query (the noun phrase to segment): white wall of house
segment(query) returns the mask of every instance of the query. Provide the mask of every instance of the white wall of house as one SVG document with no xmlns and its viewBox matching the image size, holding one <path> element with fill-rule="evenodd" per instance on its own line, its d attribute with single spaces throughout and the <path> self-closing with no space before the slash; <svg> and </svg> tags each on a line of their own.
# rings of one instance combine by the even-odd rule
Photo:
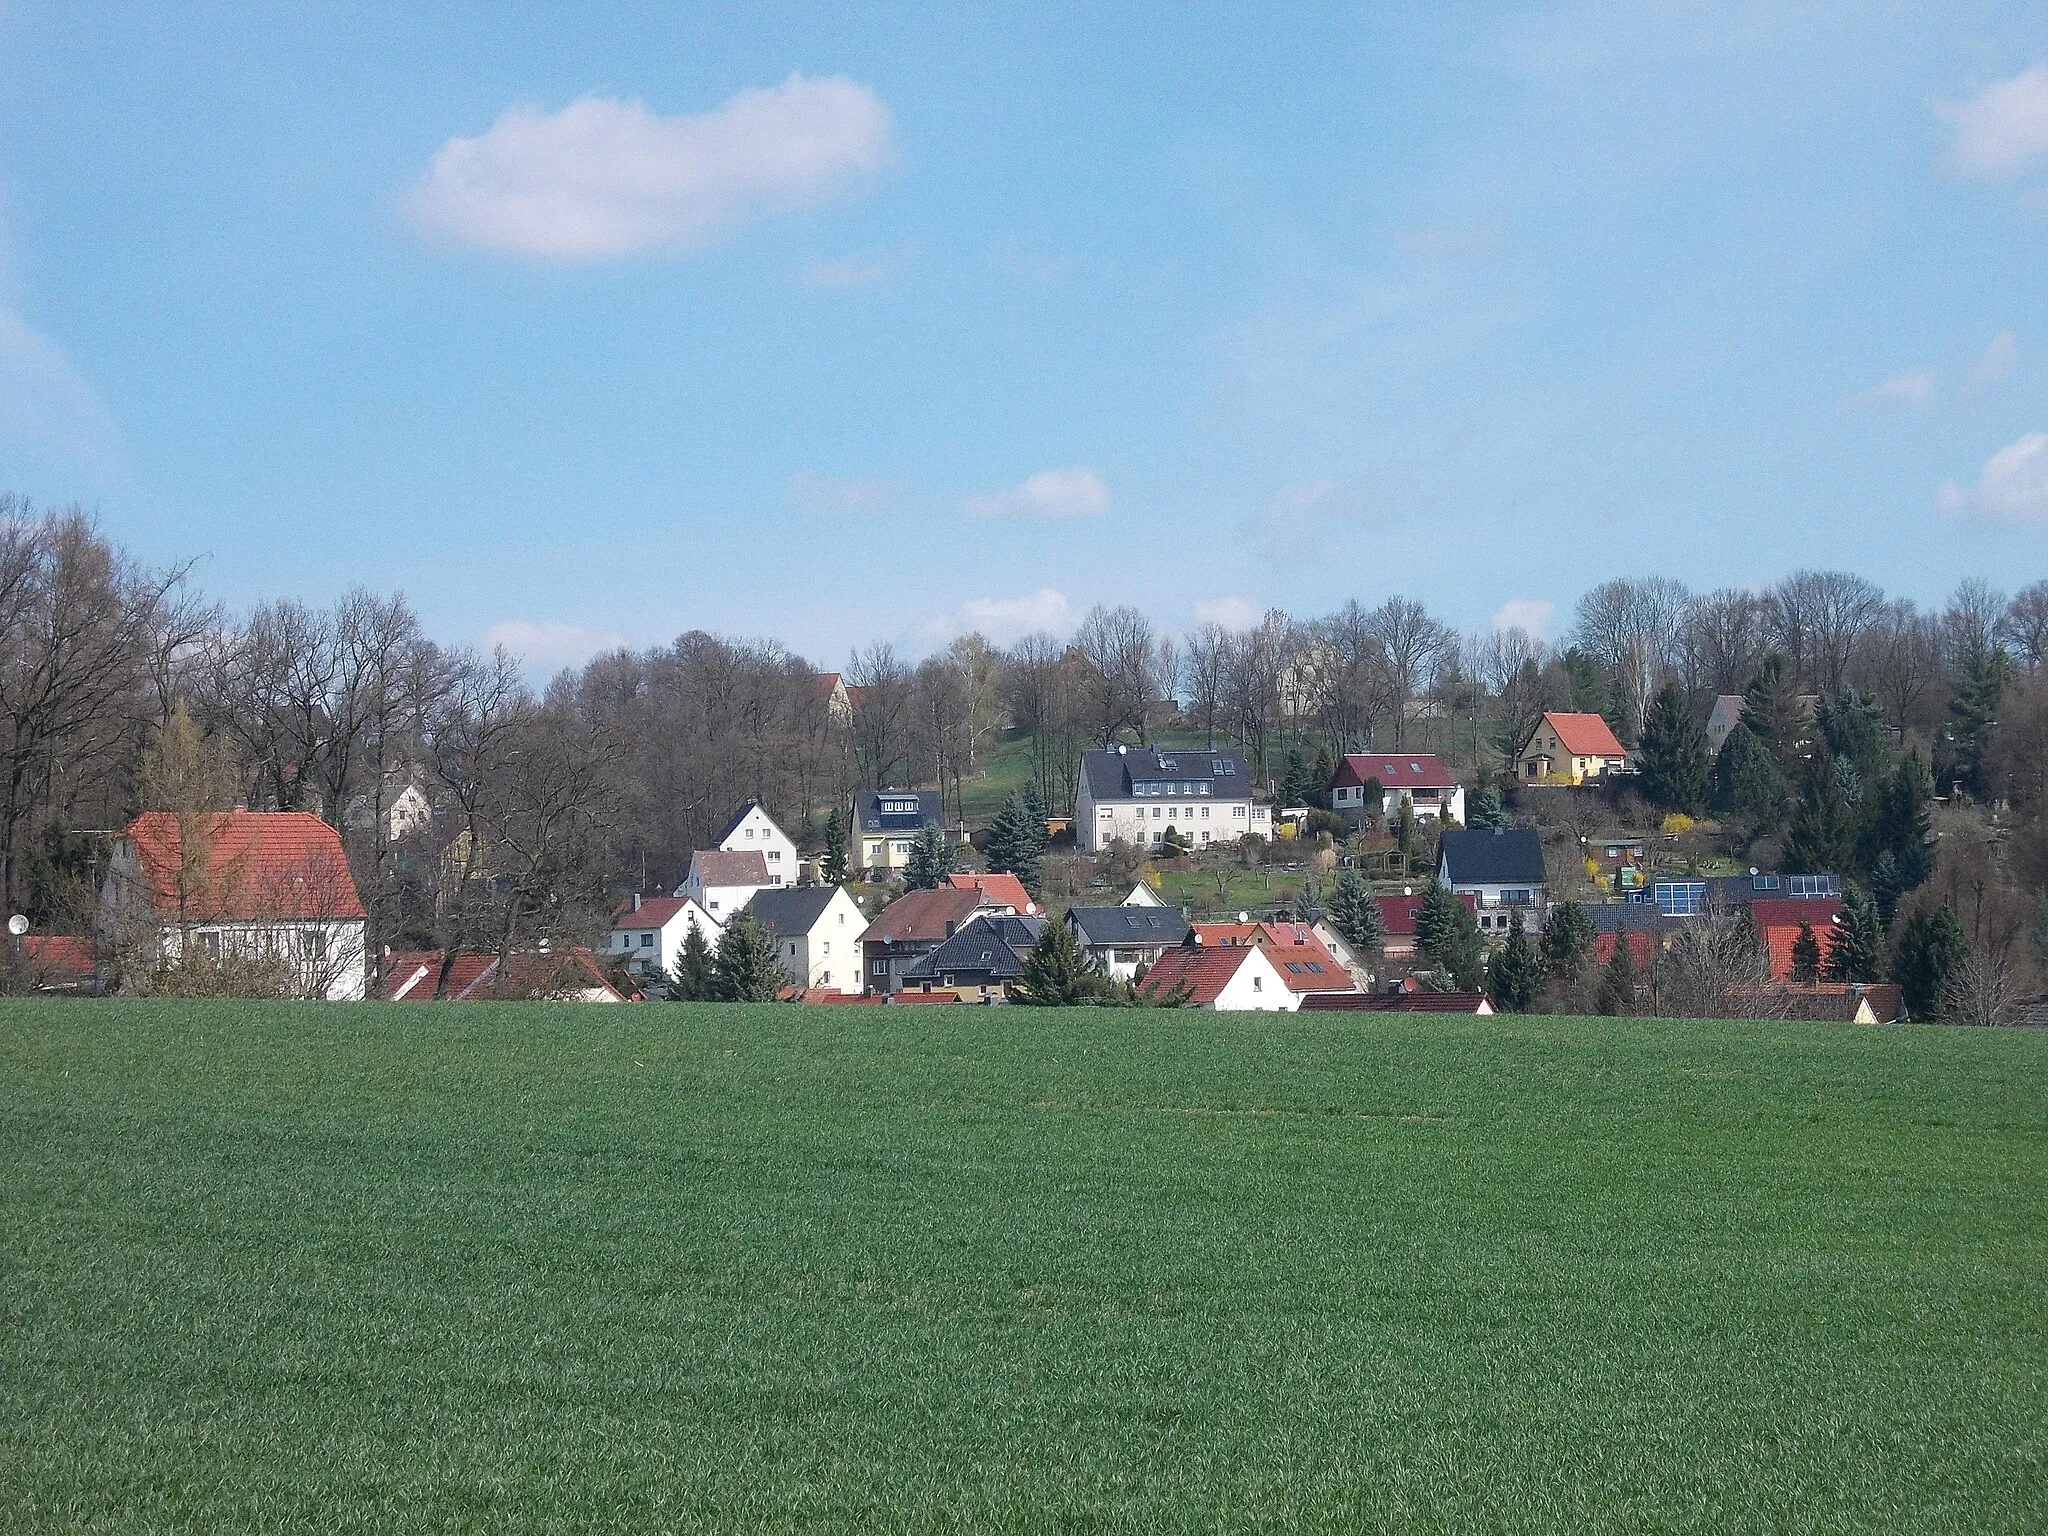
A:
<svg viewBox="0 0 2048 1536">
<path fill-rule="evenodd" d="M 778 937 L 778 952 L 784 969 L 795 983 L 808 990 L 834 991 L 844 995 L 857 995 L 863 990 L 861 937 L 869 921 L 845 889 L 839 887 L 808 932 L 802 935 L 785 935 Z"/>
<path fill-rule="evenodd" d="M 723 886 L 717 885 L 704 886 L 693 878 L 686 881 L 683 893 L 704 908 L 714 922 L 724 926 L 742 909 L 760 887 L 752 885 Z"/>
<path fill-rule="evenodd" d="M 1075 829 L 1078 846 L 1085 851 L 1099 852 L 1118 839 L 1142 848 L 1159 844 L 1170 826 L 1195 849 L 1214 843 L 1233 842 L 1250 832 L 1269 839 L 1273 833 L 1270 807 L 1244 799 L 1227 799 L 1198 796 L 1150 797 L 1095 801 L 1084 774 L 1076 806 Z"/>
<path fill-rule="evenodd" d="M 330 1001 L 363 1001 L 367 994 L 366 922 L 360 920 L 266 921 L 259 923 L 212 922 L 192 924 L 182 929 L 173 923 L 160 926 L 156 948 L 163 961 L 175 961 L 184 954 L 187 933 L 195 949 L 212 957 L 284 955 L 298 966 L 304 984 Z"/>
<path fill-rule="evenodd" d="M 1277 969 L 1259 946 L 1246 946 L 1247 958 L 1239 967 L 1211 1006 L 1216 1011 L 1294 1011 L 1300 1008 L 1301 995 L 1291 992 Z"/>
<path fill-rule="evenodd" d="M 718 847 L 725 851 L 757 851 L 763 854 L 771 886 L 795 885 L 798 881 L 798 854 L 795 844 L 757 803 L 751 807 Z"/>
<path fill-rule="evenodd" d="M 1410 787 L 1383 788 L 1377 814 L 1390 818 L 1398 814 L 1399 802 L 1404 798 L 1410 800 L 1416 820 L 1440 819 L 1446 812 L 1454 819 L 1463 822 L 1465 818 L 1465 790 L 1463 785 L 1454 785 L 1450 789 L 1423 793 L 1421 799 Z M 1337 811 L 1363 812 L 1372 809 L 1365 804 L 1365 785 L 1336 786 L 1332 791 L 1332 808 Z M 1429 798 L 1431 792 L 1441 798 Z"/>
<path fill-rule="evenodd" d="M 672 974 L 691 926 L 701 927 L 708 947 L 716 948 L 724 928 L 693 900 L 673 914 L 665 924 L 651 927 L 637 924 L 632 913 L 625 913 L 610 934 L 609 953 L 626 959 L 635 974 L 651 975 L 656 967 Z"/>
</svg>

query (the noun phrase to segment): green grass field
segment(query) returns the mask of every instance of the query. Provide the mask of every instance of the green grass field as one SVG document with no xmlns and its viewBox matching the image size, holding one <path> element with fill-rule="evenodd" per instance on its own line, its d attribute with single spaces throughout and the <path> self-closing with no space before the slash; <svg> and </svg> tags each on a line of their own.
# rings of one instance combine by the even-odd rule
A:
<svg viewBox="0 0 2048 1536">
<path fill-rule="evenodd" d="M 2038 1531 L 2048 1527 L 2048 1032 L 940 1009 L 10 1004 L 0 1011 L 0 1525 L 10 1530 L 1362 1529 Z"/>
</svg>

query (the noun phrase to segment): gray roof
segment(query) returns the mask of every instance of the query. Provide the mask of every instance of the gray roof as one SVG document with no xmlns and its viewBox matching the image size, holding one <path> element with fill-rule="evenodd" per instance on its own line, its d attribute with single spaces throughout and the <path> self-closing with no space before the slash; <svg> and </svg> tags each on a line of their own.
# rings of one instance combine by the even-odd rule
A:
<svg viewBox="0 0 2048 1536">
<path fill-rule="evenodd" d="M 750 798 L 740 809 L 712 841 L 714 846 L 721 846 L 738 829 L 749 813 L 762 803 L 757 799 Z M 773 821 L 772 815 L 769 819 Z"/>
<path fill-rule="evenodd" d="M 864 790 L 856 792 L 854 799 L 854 823 L 857 830 L 867 832 L 916 832 L 928 825 L 939 825 L 941 821 L 941 795 L 936 791 L 896 790 Z M 901 809 L 915 803 L 915 810 Z"/>
<path fill-rule="evenodd" d="M 807 934 L 830 904 L 839 887 L 827 884 L 796 887 L 769 887 L 756 890 L 744 909 L 762 926 L 778 936 L 791 937 Z"/>
<path fill-rule="evenodd" d="M 1067 915 L 1086 945 L 1096 946 L 1157 944 L 1176 945 L 1185 940 L 1191 926 L 1178 909 L 1161 907 L 1113 906 L 1070 909 Z"/>
<path fill-rule="evenodd" d="M 1113 749 L 1083 751 L 1082 768 L 1095 801 L 1138 798 L 1141 786 L 1162 796 L 1192 795 L 1198 798 L 1250 798 L 1251 781 L 1243 754 L 1232 750 L 1135 747 L 1120 751 Z"/>
<path fill-rule="evenodd" d="M 1045 918 L 993 914 L 964 924 L 949 938 L 909 966 L 903 973 L 904 980 L 937 981 L 947 974 L 986 977 L 993 980 L 1012 979 L 1022 974 L 1022 958 L 1044 930 Z"/>
<path fill-rule="evenodd" d="M 1487 885 L 1539 886 L 1546 883 L 1546 873 L 1539 836 L 1533 828 L 1449 829 L 1441 835 L 1439 862 L 1452 886 Z"/>
</svg>

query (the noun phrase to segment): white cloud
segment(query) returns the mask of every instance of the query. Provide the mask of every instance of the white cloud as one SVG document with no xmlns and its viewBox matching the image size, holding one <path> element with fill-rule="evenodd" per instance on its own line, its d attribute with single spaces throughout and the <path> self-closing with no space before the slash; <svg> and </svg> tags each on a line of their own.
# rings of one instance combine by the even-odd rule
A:
<svg viewBox="0 0 2048 1536">
<path fill-rule="evenodd" d="M 901 251 L 892 255 L 830 259 L 815 257 L 804 262 L 794 273 L 795 280 L 804 286 L 829 289 L 847 289 L 875 286 L 887 280 L 909 264 L 909 251 Z"/>
<path fill-rule="evenodd" d="M 1063 519 L 1100 515 L 1108 510 L 1109 495 L 1101 480 L 1091 469 L 1077 466 L 1068 470 L 1047 470 L 1033 475 L 1011 490 L 968 497 L 963 508 L 971 516 L 994 518 L 1009 517 L 1043 519 Z"/>
<path fill-rule="evenodd" d="M 1953 154 L 1956 167 L 1966 174 L 1986 178 L 2009 177 L 2021 173 L 2036 156 L 2048 155 L 2048 64 L 2041 63 L 2008 80 L 1992 83 L 1960 103 L 1937 103 L 1936 112 L 1955 127 Z"/>
<path fill-rule="evenodd" d="M 1923 404 L 1931 398 L 1939 378 L 1931 367 L 1917 366 L 1895 372 L 1877 385 L 1855 396 L 1855 403 L 1864 405 L 1882 403 Z"/>
<path fill-rule="evenodd" d="M 1974 487 L 1964 488 L 1951 480 L 1937 490 L 1937 506 L 1951 515 L 1972 514 L 1986 518 L 2021 523 L 2048 523 L 2048 431 L 2027 434 L 1993 455 L 1985 464 Z"/>
<path fill-rule="evenodd" d="M 853 514 L 874 511 L 901 498 L 903 491 L 896 483 L 881 478 L 849 479 L 816 476 L 800 471 L 790 476 L 786 494 L 793 505 L 804 511 L 832 515 Z"/>
<path fill-rule="evenodd" d="M 1349 513 L 1343 482 L 1330 477 L 1310 483 L 1283 487 L 1264 499 L 1254 519 L 1251 532 L 1273 554 L 1284 559 L 1304 556 L 1327 544 L 1328 522 Z"/>
<path fill-rule="evenodd" d="M 947 640 L 976 631 L 999 644 L 1041 631 L 1060 635 L 1071 630 L 1076 619 L 1070 602 L 1064 594 L 1046 586 L 1031 592 L 1017 597 L 982 597 L 970 599 L 949 612 L 933 619 L 924 626 L 924 634 L 932 639 Z"/>
<path fill-rule="evenodd" d="M 2013 332 L 2004 332 L 1993 338 L 1973 366 L 1967 380 L 1967 392 L 1973 396 L 1980 395 L 2008 380 L 2016 367 L 2018 349 L 2016 337 Z"/>
<path fill-rule="evenodd" d="M 1556 605 L 1552 600 L 1537 598 L 1517 598 L 1504 603 L 1492 616 L 1491 627 L 1495 632 L 1519 628 L 1538 640 L 1547 638 L 1555 619 Z"/>
<path fill-rule="evenodd" d="M 682 254 L 704 247 L 744 223 L 857 195 L 894 156 L 892 113 L 872 90 L 842 76 L 812 80 L 793 73 L 781 86 L 742 90 L 707 113 L 661 116 L 639 101 L 588 96 L 552 114 L 528 104 L 508 108 L 482 136 L 448 140 L 405 205 L 419 234 L 435 243 L 555 261 L 588 261 L 650 253 Z"/>
<path fill-rule="evenodd" d="M 1226 596 L 1198 601 L 1193 610 L 1197 622 L 1203 624 L 1213 623 L 1233 632 L 1253 629 L 1262 619 L 1262 610 L 1255 604 L 1242 596 Z"/>
<path fill-rule="evenodd" d="M 627 636 L 561 623 L 507 620 L 490 627 L 481 638 L 485 650 L 500 645 L 519 658 L 528 674 L 540 677 L 549 676 L 563 668 L 580 666 L 598 653 L 629 644 Z"/>
</svg>

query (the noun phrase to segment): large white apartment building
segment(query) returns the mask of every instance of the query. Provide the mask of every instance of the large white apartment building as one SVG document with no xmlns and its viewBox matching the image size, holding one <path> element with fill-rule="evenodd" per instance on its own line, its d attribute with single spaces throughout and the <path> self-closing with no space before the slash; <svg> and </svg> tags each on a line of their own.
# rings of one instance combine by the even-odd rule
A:
<svg viewBox="0 0 2048 1536">
<path fill-rule="evenodd" d="M 1249 773 L 1242 754 L 1230 751 L 1121 748 L 1084 751 L 1075 817 L 1076 844 L 1084 851 L 1100 851 L 1117 839 L 1146 849 L 1162 842 L 1169 827 L 1191 847 L 1234 841 L 1250 832 L 1269 838 L 1273 832 L 1271 807 L 1253 801 Z"/>
</svg>

